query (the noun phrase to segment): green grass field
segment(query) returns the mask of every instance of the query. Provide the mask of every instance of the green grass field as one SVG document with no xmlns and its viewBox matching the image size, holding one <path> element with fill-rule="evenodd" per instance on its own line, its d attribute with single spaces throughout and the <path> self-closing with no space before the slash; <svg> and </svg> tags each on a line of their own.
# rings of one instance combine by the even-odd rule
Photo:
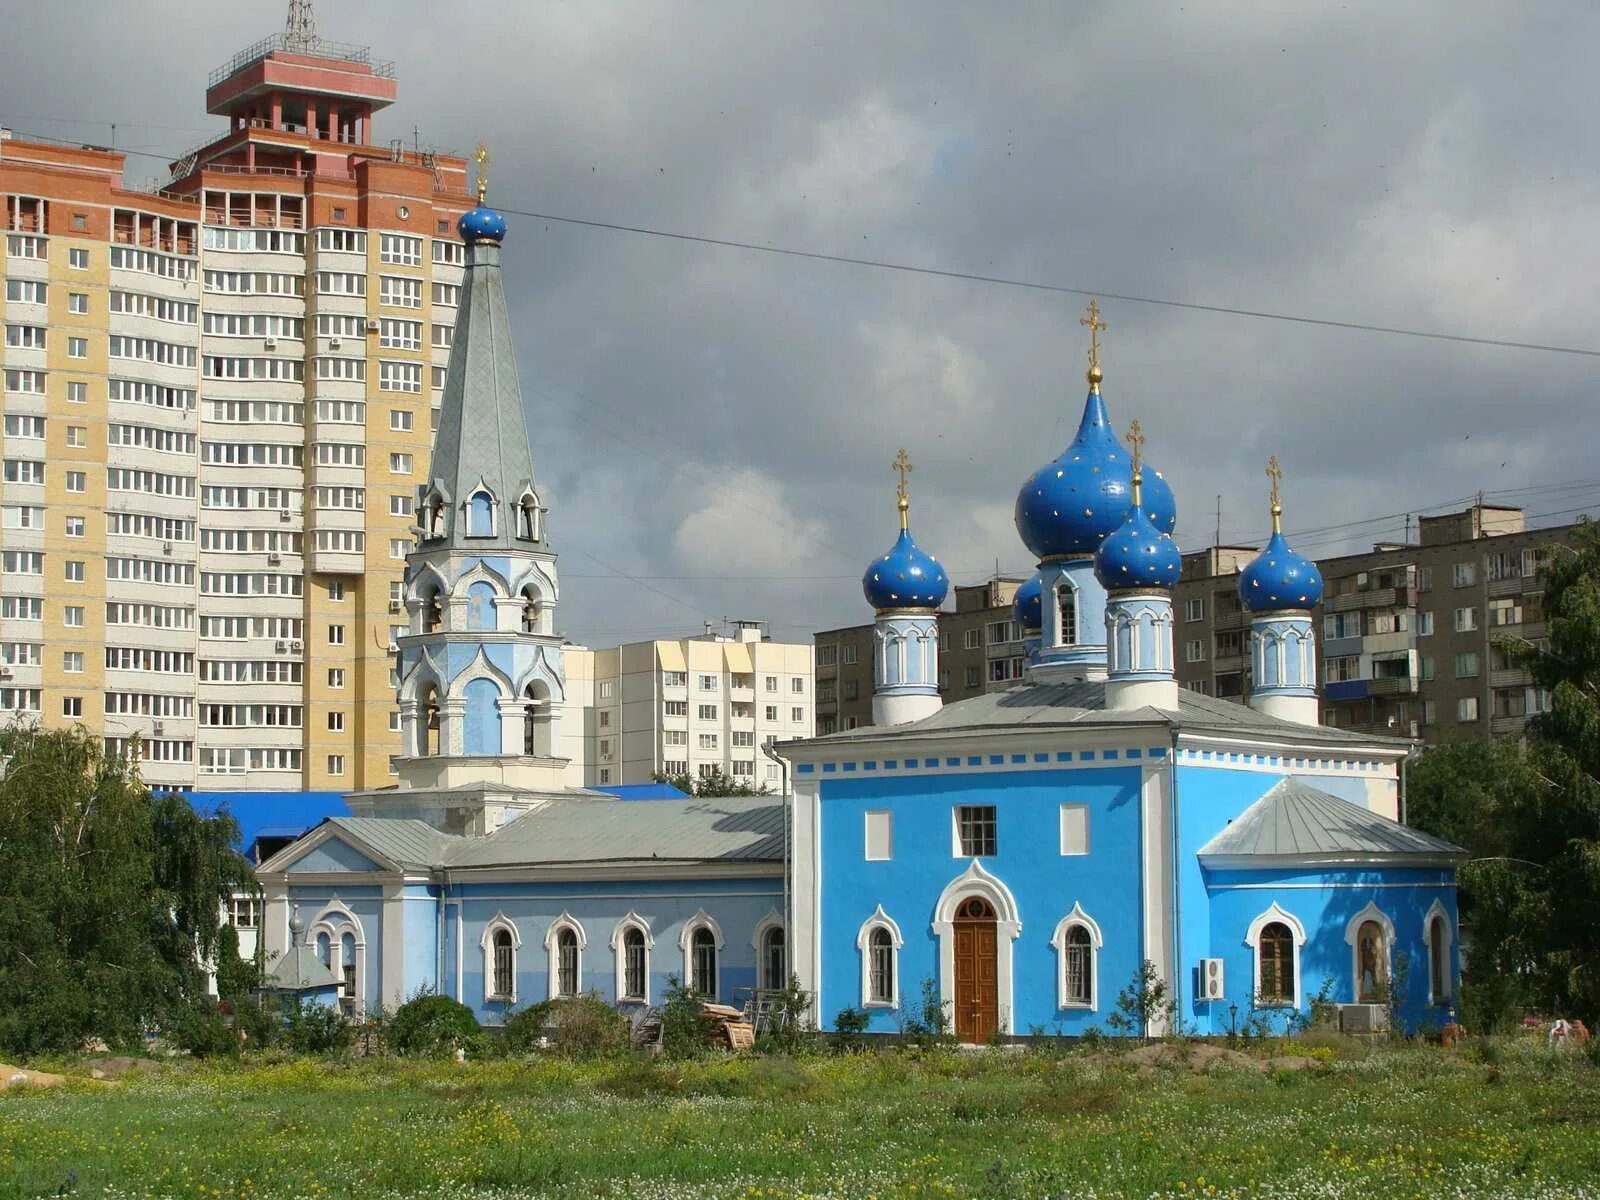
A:
<svg viewBox="0 0 1600 1200">
<path fill-rule="evenodd" d="M 1169 1197 L 1223 1196 L 1337 1198 L 1487 1196 L 1600 1198 L 1600 1070 L 1578 1055 L 1509 1046 L 1494 1067 L 1431 1049 L 1400 1050 L 1280 1072 L 1140 1066 L 1121 1053 L 900 1052 L 839 1057 L 652 1063 L 313 1061 L 182 1066 L 105 1085 L 0 1093 L 0 1196 L 130 1197 L 638 1197 L 642 1198 Z"/>
</svg>

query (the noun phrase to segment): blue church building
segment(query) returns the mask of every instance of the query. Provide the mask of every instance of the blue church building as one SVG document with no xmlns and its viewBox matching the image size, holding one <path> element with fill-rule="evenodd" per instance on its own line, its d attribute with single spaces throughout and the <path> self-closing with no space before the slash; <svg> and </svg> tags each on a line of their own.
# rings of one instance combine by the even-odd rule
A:
<svg viewBox="0 0 1600 1200">
<path fill-rule="evenodd" d="M 1173 671 L 1176 498 L 1143 457 L 1143 431 L 1117 437 L 1102 392 L 1098 310 L 1091 304 L 1089 391 L 1073 442 L 1021 485 L 1015 525 L 1039 568 L 1015 599 L 1030 655 L 1025 677 L 1004 690 L 945 706 L 939 696 L 937 613 L 950 587 L 945 569 L 913 537 L 902 450 L 897 539 L 862 577 L 875 618 L 873 726 L 773 747 L 791 768 L 786 796 L 631 800 L 580 786 L 564 749 L 565 674 L 554 619 L 560 580 L 528 434 L 500 271 L 506 220 L 485 204 L 481 179 L 478 206 L 460 219 L 467 268 L 429 476 L 418 492 L 396 668 L 403 745 L 397 787 L 350 794 L 347 807 L 261 863 L 263 949 L 299 980 L 337 981 L 338 1002 L 353 1013 L 429 991 L 456 997 L 489 1023 L 544 998 L 591 993 L 628 1008 L 659 1004 L 672 976 L 725 1003 L 798 976 L 824 1028 L 844 1009 L 865 1009 L 871 1030 L 890 1034 L 919 1016 L 926 987 L 961 1039 L 1107 1028 L 1119 992 L 1148 968 L 1174 1001 L 1146 1030 L 1221 1033 L 1256 1014 L 1281 1028 L 1321 997 L 1372 1025 L 1393 1009 L 1409 1024 L 1446 1018 L 1459 980 L 1455 873 L 1463 852 L 1397 822 L 1399 771 L 1410 744 L 1318 724 L 1315 608 L 1323 580 L 1283 537 L 1277 463 L 1269 465 L 1271 538 L 1238 584 L 1249 623 L 1254 687 L 1246 704 L 1179 690 Z"/>
<path fill-rule="evenodd" d="M 312 961 L 337 978 L 340 1003 L 354 1013 L 428 991 L 455 997 L 492 1024 L 519 1007 L 553 997 L 593 993 L 627 1008 L 659 1004 L 673 976 L 711 997 L 736 1004 L 750 988 L 781 986 L 787 977 L 784 804 L 780 797 L 632 800 L 576 786 L 561 734 L 566 685 L 554 619 L 559 579 L 534 464 L 500 276 L 506 220 L 486 205 L 480 179 L 479 204 L 458 222 L 467 250 L 465 277 L 429 477 L 417 492 L 417 541 L 406 562 L 405 601 L 411 624 L 399 641 L 397 671 L 403 747 L 399 786 L 347 796 L 349 814 L 329 818 L 260 864 L 263 950 L 273 963 Z"/>
<path fill-rule="evenodd" d="M 1247 705 L 1180 690 L 1174 678 L 1172 589 L 1180 569 L 1173 490 L 1140 459 L 1144 437 L 1135 421 L 1126 446 L 1113 430 L 1101 386 L 1098 309 L 1091 304 L 1089 391 L 1076 438 L 1021 486 L 1015 525 L 1040 567 L 1015 598 L 1030 655 L 1025 678 L 1004 690 L 941 706 L 931 615 L 946 598 L 945 570 L 911 538 L 902 473 L 900 537 L 868 570 L 863 590 L 877 617 L 875 725 L 778 747 L 794 766 L 793 938 L 796 971 L 826 1027 L 842 1009 L 866 1009 L 870 1030 L 893 1033 L 920 1016 L 927 987 L 963 1042 L 1040 1031 L 1072 1035 L 1106 1028 L 1118 995 L 1148 963 L 1172 1001 L 1147 1032 L 1223 1033 L 1256 1015 L 1280 1030 L 1318 998 L 1349 1007 L 1348 1023 L 1379 1024 L 1392 1006 L 1408 1024 L 1446 1019 L 1458 980 L 1455 872 L 1463 852 L 1398 822 L 1398 771 L 1410 744 L 1318 725 L 1314 608 L 1324 588 L 1315 564 L 1293 552 L 1281 532 L 1277 461 L 1270 464 L 1272 538 L 1239 579 L 1249 620 L 1254 686 Z"/>
</svg>

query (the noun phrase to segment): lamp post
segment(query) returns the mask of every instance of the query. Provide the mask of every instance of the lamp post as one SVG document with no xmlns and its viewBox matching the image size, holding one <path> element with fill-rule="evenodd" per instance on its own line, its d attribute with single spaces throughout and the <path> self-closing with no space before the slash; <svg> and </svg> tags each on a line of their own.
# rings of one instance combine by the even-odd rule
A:
<svg viewBox="0 0 1600 1200">
<path fill-rule="evenodd" d="M 1237 1021 L 1238 1005 L 1235 1003 L 1230 1003 L 1229 1007 L 1230 1019 L 1230 1042 L 1237 1041 Z"/>
</svg>

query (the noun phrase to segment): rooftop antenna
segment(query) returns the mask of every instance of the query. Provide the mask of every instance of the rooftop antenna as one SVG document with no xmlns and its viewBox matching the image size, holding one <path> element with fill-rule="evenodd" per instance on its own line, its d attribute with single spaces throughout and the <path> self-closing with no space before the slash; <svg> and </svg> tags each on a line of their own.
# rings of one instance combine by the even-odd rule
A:
<svg viewBox="0 0 1600 1200">
<path fill-rule="evenodd" d="M 312 0 L 290 0 L 285 28 L 284 44 L 286 49 L 305 51 L 313 49 L 317 42 L 314 14 Z"/>
<path fill-rule="evenodd" d="M 1222 494 L 1218 493 L 1216 499 L 1216 518 L 1214 546 L 1220 547 L 1221 541 L 1222 515 Z"/>
</svg>

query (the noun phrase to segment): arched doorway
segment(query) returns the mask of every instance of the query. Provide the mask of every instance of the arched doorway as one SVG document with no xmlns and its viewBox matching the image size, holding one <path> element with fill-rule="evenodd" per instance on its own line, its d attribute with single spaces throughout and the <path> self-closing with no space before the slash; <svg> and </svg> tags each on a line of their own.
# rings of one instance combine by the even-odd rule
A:
<svg viewBox="0 0 1600 1200">
<path fill-rule="evenodd" d="M 953 920 L 955 1001 L 954 1026 L 958 1040 L 965 1043 L 983 1043 L 998 1030 L 999 1016 L 997 976 L 997 915 L 992 905 L 982 896 L 970 896 L 960 903 Z"/>
</svg>

